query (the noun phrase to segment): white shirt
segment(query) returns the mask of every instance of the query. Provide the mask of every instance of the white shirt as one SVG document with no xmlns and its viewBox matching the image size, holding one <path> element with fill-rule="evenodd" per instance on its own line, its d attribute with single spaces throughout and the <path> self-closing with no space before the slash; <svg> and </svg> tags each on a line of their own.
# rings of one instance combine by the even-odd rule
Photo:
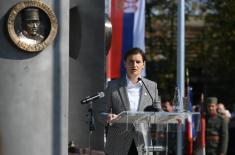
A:
<svg viewBox="0 0 235 155">
<path fill-rule="evenodd" d="M 140 80 L 138 83 L 134 84 L 127 78 L 129 77 L 126 77 L 127 83 L 127 88 L 126 86 L 127 94 L 129 99 L 130 107 L 130 111 L 137 111 L 139 105 L 140 95 L 142 84 Z"/>
</svg>

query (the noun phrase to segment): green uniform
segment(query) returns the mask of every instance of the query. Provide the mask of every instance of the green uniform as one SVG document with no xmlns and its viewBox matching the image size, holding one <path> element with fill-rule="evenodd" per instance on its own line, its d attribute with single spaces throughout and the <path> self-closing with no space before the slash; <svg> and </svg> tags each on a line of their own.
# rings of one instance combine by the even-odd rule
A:
<svg viewBox="0 0 235 155">
<path fill-rule="evenodd" d="M 228 145 L 228 123 L 221 115 L 217 114 L 218 115 L 212 116 L 206 115 L 206 155 L 219 155 L 222 153 L 225 155 L 226 155 L 226 153 Z"/>
</svg>

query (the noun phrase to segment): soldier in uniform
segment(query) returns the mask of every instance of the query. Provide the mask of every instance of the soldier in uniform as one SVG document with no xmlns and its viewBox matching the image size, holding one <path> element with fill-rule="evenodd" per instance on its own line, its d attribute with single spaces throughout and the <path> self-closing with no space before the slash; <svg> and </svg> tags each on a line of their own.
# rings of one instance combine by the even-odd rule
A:
<svg viewBox="0 0 235 155">
<path fill-rule="evenodd" d="M 217 102 L 218 102 L 216 97 L 208 97 L 206 101 L 207 105 L 207 109 L 208 113 L 206 116 L 206 155 L 226 155 L 227 148 L 228 144 L 228 123 L 222 116 L 217 113 Z"/>
<path fill-rule="evenodd" d="M 39 16 L 39 10 L 36 8 L 27 8 L 23 10 L 22 11 L 22 16 L 21 14 L 22 20 L 22 32 L 20 32 L 19 36 L 20 40 L 28 44 L 36 44 L 42 42 L 44 40 L 44 36 L 42 36 L 39 32 L 40 21 Z"/>
</svg>

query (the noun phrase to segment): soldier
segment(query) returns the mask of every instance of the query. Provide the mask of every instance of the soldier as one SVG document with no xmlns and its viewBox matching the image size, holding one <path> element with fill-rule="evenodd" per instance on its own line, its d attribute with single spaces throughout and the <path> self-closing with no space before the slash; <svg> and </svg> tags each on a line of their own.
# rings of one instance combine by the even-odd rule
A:
<svg viewBox="0 0 235 155">
<path fill-rule="evenodd" d="M 27 8 L 23 10 L 22 11 L 22 32 L 20 32 L 19 36 L 20 40 L 28 44 L 36 44 L 42 42 L 44 40 L 44 36 L 41 35 L 39 31 L 40 22 L 39 15 L 39 9 L 35 8 Z"/>
<path fill-rule="evenodd" d="M 227 148 L 228 144 L 228 124 L 226 120 L 220 115 L 217 112 L 217 101 L 218 101 L 216 97 L 210 97 L 206 99 L 208 113 L 206 116 L 206 155 L 226 155 Z"/>
</svg>

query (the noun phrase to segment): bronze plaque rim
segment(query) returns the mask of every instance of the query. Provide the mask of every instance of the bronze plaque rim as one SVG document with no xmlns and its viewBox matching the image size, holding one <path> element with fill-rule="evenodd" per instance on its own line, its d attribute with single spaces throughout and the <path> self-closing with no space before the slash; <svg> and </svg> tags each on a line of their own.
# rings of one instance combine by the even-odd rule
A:
<svg viewBox="0 0 235 155">
<path fill-rule="evenodd" d="M 40 52 L 53 42 L 56 36 L 58 27 L 57 20 L 57 19 L 54 12 L 53 11 L 48 5 L 39 0 L 29 0 L 27 1 L 22 1 L 18 3 L 11 9 L 7 22 L 7 29 L 10 37 L 17 47 L 28 52 Z M 19 37 L 17 35 L 14 28 L 16 16 L 17 16 L 19 12 L 28 7 L 34 7 L 38 8 L 44 12 L 48 17 L 50 21 L 50 24 L 51 28 L 49 34 L 45 40 L 39 43 L 31 45 L 21 41 Z"/>
</svg>

